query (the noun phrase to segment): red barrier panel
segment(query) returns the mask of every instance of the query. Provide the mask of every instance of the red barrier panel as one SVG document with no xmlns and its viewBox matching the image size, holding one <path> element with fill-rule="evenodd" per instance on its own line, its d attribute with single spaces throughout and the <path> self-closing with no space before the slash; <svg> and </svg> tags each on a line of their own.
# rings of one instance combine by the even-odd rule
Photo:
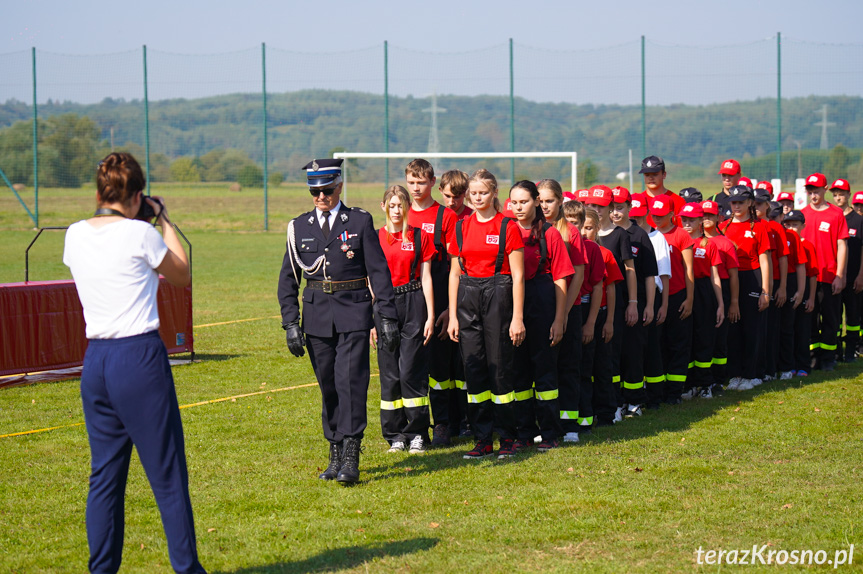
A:
<svg viewBox="0 0 863 574">
<path fill-rule="evenodd" d="M 0 284 L 0 376 L 81 366 L 87 345 L 82 309 L 73 280 Z M 192 301 L 192 286 L 181 288 L 171 285 L 161 276 L 157 298 L 160 321 L 160 335 L 170 354 L 193 352 Z"/>
</svg>

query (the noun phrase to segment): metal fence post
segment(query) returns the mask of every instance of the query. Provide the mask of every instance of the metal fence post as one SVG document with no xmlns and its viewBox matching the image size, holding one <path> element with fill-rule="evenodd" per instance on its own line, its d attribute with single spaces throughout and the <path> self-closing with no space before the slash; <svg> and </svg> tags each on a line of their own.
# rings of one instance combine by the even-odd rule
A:
<svg viewBox="0 0 863 574">
<path fill-rule="evenodd" d="M 384 104 L 385 108 L 384 129 L 384 151 L 389 154 L 389 108 L 388 85 L 388 43 L 385 39 L 384 44 Z M 385 188 L 389 188 L 389 157 L 385 161 Z"/>
<path fill-rule="evenodd" d="M 515 151 L 515 143 L 514 122 L 515 118 L 514 113 L 514 74 L 513 51 L 513 39 L 509 38 L 509 59 L 510 93 L 510 151 L 514 153 Z M 510 158 L 510 176 L 511 184 L 515 184 L 514 158 Z"/>
<path fill-rule="evenodd" d="M 149 122 L 149 114 L 147 64 L 147 47 L 143 44 L 143 64 L 144 110 L 145 136 L 145 157 L 147 180 L 147 195 L 151 196 L 151 191 L 150 187 L 152 178 L 150 172 L 150 145 Z"/>
<path fill-rule="evenodd" d="M 32 49 L 32 70 L 33 92 L 33 125 L 32 129 L 33 137 L 33 165 L 34 172 L 33 176 L 34 186 L 34 208 L 35 216 L 34 221 L 35 227 L 39 228 L 38 177 L 38 124 L 37 101 L 37 86 L 36 63 L 36 50 L 34 46 Z"/>
<path fill-rule="evenodd" d="M 645 69 L 645 37 L 643 34 L 641 37 L 641 101 L 642 147 L 642 158 L 647 157 L 646 146 L 646 92 Z"/>
<path fill-rule="evenodd" d="M 777 135 L 776 178 L 781 180 L 781 164 L 782 142 L 781 137 L 782 127 L 781 104 L 781 32 L 777 32 L 777 118 Z"/>
<path fill-rule="evenodd" d="M 264 230 L 268 232 L 268 142 L 267 119 L 267 99 L 266 76 L 266 45 L 262 42 L 262 94 L 263 112 L 262 116 L 263 126 L 263 178 L 264 200 Z"/>
</svg>

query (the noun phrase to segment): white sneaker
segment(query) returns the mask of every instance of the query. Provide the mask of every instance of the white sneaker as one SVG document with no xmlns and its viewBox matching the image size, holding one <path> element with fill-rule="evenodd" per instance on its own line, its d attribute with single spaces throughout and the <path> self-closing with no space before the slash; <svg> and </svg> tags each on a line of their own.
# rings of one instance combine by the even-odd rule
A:
<svg viewBox="0 0 863 574">
<path fill-rule="evenodd" d="M 750 379 L 741 379 L 740 383 L 733 389 L 739 391 L 745 391 L 750 390 L 754 387 Z"/>
<path fill-rule="evenodd" d="M 538 444 L 542 442 L 542 436 L 540 435 L 538 435 L 533 438 L 533 442 L 534 444 Z"/>
<path fill-rule="evenodd" d="M 750 380 L 750 382 L 753 388 L 762 384 L 763 380 L 759 378 L 755 378 Z M 771 380 L 766 378 L 765 378 L 764 380 Z"/>
<path fill-rule="evenodd" d="M 713 397 L 712 391 L 710 386 L 707 386 L 702 388 L 699 393 L 698 396 L 703 399 L 712 399 Z"/>
<path fill-rule="evenodd" d="M 635 404 L 629 404 L 627 407 L 625 414 L 624 413 L 625 418 L 632 418 L 638 416 L 642 416 L 642 406 Z"/>
<path fill-rule="evenodd" d="M 731 379 L 730 379 L 729 383 L 726 387 L 727 390 L 738 390 L 738 388 L 742 380 L 741 377 L 735 377 Z"/>
<path fill-rule="evenodd" d="M 394 441 L 387 452 L 390 453 L 395 453 L 400 452 L 406 450 L 406 444 L 401 441 Z"/>
<path fill-rule="evenodd" d="M 763 381 L 771 381 L 776 379 L 776 377 L 774 375 L 770 374 L 766 374 L 763 379 Z"/>
<path fill-rule="evenodd" d="M 573 443 L 579 442 L 579 437 L 578 433 L 574 432 L 568 432 L 564 435 L 563 440 L 564 442 Z"/>
<path fill-rule="evenodd" d="M 410 441 L 409 452 L 411 454 L 421 454 L 426 452 L 426 449 L 423 438 L 420 436 L 416 436 Z"/>
<path fill-rule="evenodd" d="M 685 392 L 680 397 L 684 400 L 691 400 L 698 396 L 698 389 L 693 387 L 689 390 Z"/>
<path fill-rule="evenodd" d="M 622 422 L 623 418 L 623 414 L 624 410 L 623 407 L 617 407 L 612 423 L 617 423 Z"/>
<path fill-rule="evenodd" d="M 780 380 L 789 380 L 793 378 L 795 373 L 794 371 L 785 371 L 780 374 Z"/>
</svg>

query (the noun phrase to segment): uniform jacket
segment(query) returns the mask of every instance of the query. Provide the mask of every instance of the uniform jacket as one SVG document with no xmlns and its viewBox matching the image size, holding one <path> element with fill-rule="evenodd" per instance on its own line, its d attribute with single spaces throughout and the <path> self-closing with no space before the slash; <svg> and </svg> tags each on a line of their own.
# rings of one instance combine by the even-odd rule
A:
<svg viewBox="0 0 863 574">
<path fill-rule="evenodd" d="M 323 267 L 311 276 L 296 265 L 296 271 L 307 279 L 324 280 L 324 269 L 329 280 L 344 281 L 368 278 L 375 295 L 375 309 L 380 316 L 395 320 L 397 316 L 390 272 L 370 214 L 360 208 L 349 208 L 342 203 L 328 236 L 325 240 L 314 210 L 303 214 L 294 219 L 295 243 L 300 260 L 308 266 L 323 254 L 326 259 Z M 302 327 L 305 334 L 326 338 L 344 332 L 369 330 L 373 327 L 371 294 L 368 289 L 341 291 L 329 294 L 306 287 L 302 295 Z M 299 319 L 299 285 L 294 276 L 291 263 L 292 251 L 287 245 L 279 278 L 278 293 L 283 324 Z"/>
</svg>

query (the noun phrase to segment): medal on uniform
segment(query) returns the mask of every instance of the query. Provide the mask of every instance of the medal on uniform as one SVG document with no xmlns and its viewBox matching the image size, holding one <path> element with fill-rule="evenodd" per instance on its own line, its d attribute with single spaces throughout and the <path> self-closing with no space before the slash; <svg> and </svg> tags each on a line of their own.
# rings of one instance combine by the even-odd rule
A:
<svg viewBox="0 0 863 574">
<path fill-rule="evenodd" d="M 355 255 L 353 251 L 348 251 L 346 252 L 346 256 L 348 259 L 352 259 L 354 256 Z"/>
<path fill-rule="evenodd" d="M 344 252 L 347 252 L 349 248 L 349 246 L 345 243 L 344 242 L 341 246 L 341 250 Z"/>
<path fill-rule="evenodd" d="M 346 230 L 339 235 L 339 240 L 340 238 L 342 242 L 341 247 L 342 252 L 347 252 L 349 248 L 348 243 L 347 245 L 348 234 Z"/>
</svg>

